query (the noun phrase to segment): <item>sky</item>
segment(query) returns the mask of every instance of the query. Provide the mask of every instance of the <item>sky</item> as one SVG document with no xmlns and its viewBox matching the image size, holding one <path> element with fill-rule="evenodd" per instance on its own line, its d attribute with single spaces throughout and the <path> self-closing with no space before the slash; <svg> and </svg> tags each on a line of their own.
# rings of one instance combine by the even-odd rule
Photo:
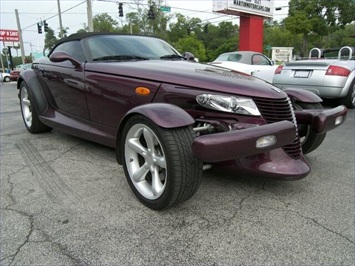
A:
<svg viewBox="0 0 355 266">
<path fill-rule="evenodd" d="M 0 29 L 16 30 L 18 29 L 16 20 L 15 9 L 18 9 L 20 23 L 26 56 L 33 52 L 41 52 L 43 48 L 45 34 L 37 34 L 37 23 L 44 20 L 48 23 L 49 27 L 53 29 L 57 36 L 59 31 L 58 0 L 39 0 L 35 1 L 25 0 L 0 0 Z M 164 4 L 171 7 L 171 13 L 180 13 L 187 17 L 198 17 L 203 21 L 217 24 L 222 21 L 230 21 L 239 24 L 239 18 L 212 12 L 213 0 L 166 0 Z M 72 34 L 83 28 L 87 25 L 87 5 L 86 0 L 59 0 L 62 17 L 62 21 L 63 27 L 69 27 L 68 33 Z M 133 0 L 92 0 L 92 4 L 93 16 L 102 13 L 107 13 L 113 18 L 117 20 L 121 25 L 125 23 L 124 18 L 118 18 L 118 7 L 117 2 L 125 2 L 123 8 L 125 13 L 132 11 L 128 3 Z M 287 8 L 283 8 L 282 10 L 274 12 L 274 19 L 280 20 L 287 16 Z M 286 7 L 289 0 L 274 0 L 274 7 Z M 14 56 L 20 55 L 20 50 L 12 52 Z M 0 49 L 3 49 L 3 42 L 0 40 Z"/>
</svg>

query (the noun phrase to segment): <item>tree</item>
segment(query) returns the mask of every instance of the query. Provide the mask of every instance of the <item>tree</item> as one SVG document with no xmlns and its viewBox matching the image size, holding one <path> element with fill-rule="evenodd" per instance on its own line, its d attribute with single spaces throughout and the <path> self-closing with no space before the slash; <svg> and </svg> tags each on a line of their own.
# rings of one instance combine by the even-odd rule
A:
<svg viewBox="0 0 355 266">
<path fill-rule="evenodd" d="M 169 26 L 170 29 L 168 33 L 168 40 L 173 43 L 177 42 L 179 39 L 185 37 L 187 34 L 188 36 L 188 30 L 190 27 L 189 22 L 186 17 L 179 13 L 177 14 L 176 15 L 176 20 L 178 20 L 174 23 L 171 23 Z"/>
<path fill-rule="evenodd" d="M 64 38 L 68 36 L 68 32 L 69 28 L 67 27 L 63 27 L 62 30 L 62 38 Z M 60 38 L 61 38 L 59 33 L 58 36 Z"/>
<path fill-rule="evenodd" d="M 159 37 L 166 40 L 168 37 L 167 33 L 168 29 L 168 23 L 173 16 L 165 14 L 159 7 L 164 1 L 160 0 L 154 2 L 151 0 L 148 1 L 148 6 L 141 0 L 133 0 L 135 7 L 131 7 L 136 11 L 126 14 L 126 19 L 129 25 L 123 26 L 123 32 L 138 34 L 155 35 L 153 36 Z M 149 15 L 150 9 L 154 14 L 154 18 L 150 17 Z"/>
<path fill-rule="evenodd" d="M 331 33 L 324 37 L 322 42 L 321 47 L 338 47 L 347 46 L 354 47 L 355 45 L 355 37 L 354 39 L 355 33 L 355 25 L 353 24 L 348 24 L 350 25 L 346 25 L 343 29 L 341 28 Z"/>
<path fill-rule="evenodd" d="M 93 24 L 94 32 L 118 32 L 118 22 L 111 17 L 111 16 L 106 13 L 100 13 L 102 14 L 95 15 L 93 19 Z"/>
<path fill-rule="evenodd" d="M 48 30 L 45 35 L 44 46 L 43 54 L 50 50 L 54 47 L 58 40 L 54 33 L 53 29 L 49 27 L 48 26 Z"/>
<path fill-rule="evenodd" d="M 289 30 L 285 28 L 283 22 L 271 21 L 273 22 L 268 22 L 264 23 L 264 37 L 263 41 L 264 45 L 263 53 L 264 53 L 270 56 L 270 50 L 266 50 L 266 46 L 269 45 L 273 47 L 294 47 L 293 54 L 299 54 L 302 50 L 302 43 L 302 34 L 292 34 Z"/>
<path fill-rule="evenodd" d="M 206 60 L 206 56 L 205 49 L 203 42 L 199 40 L 194 36 L 190 35 L 179 39 L 175 44 L 174 47 L 181 53 L 187 52 L 191 52 L 195 57 L 199 59 L 200 63 Z"/>
<path fill-rule="evenodd" d="M 327 35 L 330 32 L 339 27 L 343 28 L 346 25 L 354 20 L 354 14 L 355 4 L 353 0 L 331 0 L 333 1 L 325 0 L 290 0 L 289 5 L 289 15 L 285 20 L 285 26 L 292 34 L 302 34 L 303 38 L 303 56 L 307 55 L 309 39 L 315 42 L 321 43 L 322 37 Z"/>
<path fill-rule="evenodd" d="M 220 54 L 225 52 L 229 52 L 238 50 L 239 42 L 239 26 L 234 24 L 230 22 L 220 22 L 217 26 L 213 25 L 209 25 L 208 32 L 204 37 L 205 47 L 206 45 L 206 51 L 207 61 L 213 61 Z"/>
</svg>

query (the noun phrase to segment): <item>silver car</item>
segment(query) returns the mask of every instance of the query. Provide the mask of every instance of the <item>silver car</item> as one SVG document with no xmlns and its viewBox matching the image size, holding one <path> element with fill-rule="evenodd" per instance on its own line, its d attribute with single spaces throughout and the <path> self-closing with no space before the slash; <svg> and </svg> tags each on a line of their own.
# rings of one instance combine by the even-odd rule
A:
<svg viewBox="0 0 355 266">
<path fill-rule="evenodd" d="M 274 62 L 265 55 L 264 54 L 252 51 L 237 51 L 235 52 L 231 52 L 220 54 L 214 61 L 209 63 L 210 64 L 216 66 L 222 67 L 241 72 L 260 78 L 266 81 L 271 83 L 273 80 L 274 73 L 277 67 Z"/>
<path fill-rule="evenodd" d="M 354 48 L 347 46 L 337 49 L 329 49 L 321 50 L 317 48 L 314 48 L 310 51 L 308 60 L 292 61 L 278 67 L 275 72 L 273 83 L 281 89 L 290 88 L 302 89 L 310 91 L 325 99 L 339 99 L 340 103 L 350 108 L 354 108 L 355 104 L 355 65 Z"/>
</svg>

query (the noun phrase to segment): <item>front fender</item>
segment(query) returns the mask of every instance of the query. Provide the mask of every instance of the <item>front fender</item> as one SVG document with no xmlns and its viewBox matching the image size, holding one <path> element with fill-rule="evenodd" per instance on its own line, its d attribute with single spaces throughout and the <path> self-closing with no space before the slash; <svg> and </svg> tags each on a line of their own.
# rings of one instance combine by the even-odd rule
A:
<svg viewBox="0 0 355 266">
<path fill-rule="evenodd" d="M 20 89 L 20 86 L 23 81 L 26 83 L 30 94 L 33 98 L 33 103 L 38 114 L 40 115 L 44 113 L 47 109 L 48 108 L 48 104 L 44 94 L 41 86 L 33 69 L 29 69 L 21 72 L 19 78 L 18 76 L 17 84 L 17 88 Z"/>
<path fill-rule="evenodd" d="M 133 114 L 140 114 L 150 119 L 157 125 L 163 128 L 173 128 L 187 126 L 192 124 L 196 121 L 186 111 L 179 107 L 171 104 L 161 103 L 153 103 L 149 104 L 141 105 L 130 110 L 123 119 L 124 120 Z"/>
<path fill-rule="evenodd" d="M 288 95 L 292 102 L 299 101 L 309 103 L 318 103 L 322 102 L 322 99 L 317 95 L 309 91 L 298 89 L 287 88 L 282 90 Z"/>
<path fill-rule="evenodd" d="M 161 103 L 148 103 L 150 104 L 141 105 L 134 108 L 129 111 L 124 117 L 121 121 L 120 124 L 117 136 L 116 153 L 117 162 L 121 164 L 119 148 L 118 146 L 121 141 L 122 133 L 125 124 L 128 119 L 135 114 L 139 114 L 144 116 L 151 120 L 160 127 L 165 128 L 175 128 L 182 127 L 194 124 L 195 122 L 194 118 L 184 110 L 177 106 L 171 104 Z"/>
</svg>

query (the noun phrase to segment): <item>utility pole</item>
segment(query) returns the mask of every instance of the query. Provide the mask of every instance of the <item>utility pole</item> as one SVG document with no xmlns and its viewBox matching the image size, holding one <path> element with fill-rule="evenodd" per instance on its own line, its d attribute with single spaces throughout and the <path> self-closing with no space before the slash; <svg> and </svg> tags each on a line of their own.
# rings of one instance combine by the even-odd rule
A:
<svg viewBox="0 0 355 266">
<path fill-rule="evenodd" d="M 88 26 L 89 32 L 93 32 L 94 31 L 93 26 L 92 10 L 92 5 L 91 0 L 87 0 L 87 12 Z"/>
<path fill-rule="evenodd" d="M 22 36 L 22 32 L 19 18 L 18 10 L 16 9 L 15 8 L 15 12 L 17 24 L 19 35 L 20 47 L 21 51 L 22 63 L 25 64 L 25 58 L 24 45 Z"/>
<path fill-rule="evenodd" d="M 5 74 L 5 69 L 3 60 L 2 53 L 0 53 L 1 65 L 3 71 Z M 3 78 L 3 77 L 2 76 L 2 78 Z"/>
<path fill-rule="evenodd" d="M 59 36 L 61 39 L 63 36 L 63 29 L 62 22 L 61 13 L 60 2 L 61 1 L 57 0 L 58 10 L 59 21 L 59 25 L 60 29 Z"/>
</svg>

